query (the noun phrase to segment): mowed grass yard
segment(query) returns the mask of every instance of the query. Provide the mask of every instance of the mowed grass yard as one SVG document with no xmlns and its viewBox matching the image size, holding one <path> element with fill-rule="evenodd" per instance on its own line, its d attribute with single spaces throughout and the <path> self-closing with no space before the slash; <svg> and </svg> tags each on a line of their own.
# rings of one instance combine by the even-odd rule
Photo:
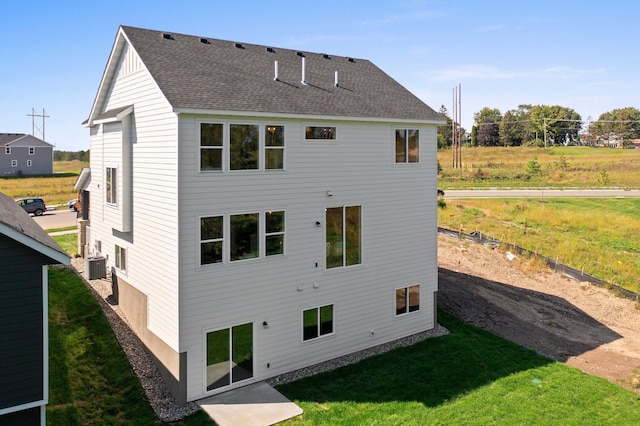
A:
<svg viewBox="0 0 640 426">
<path fill-rule="evenodd" d="M 280 391 L 304 409 L 303 416 L 286 421 L 286 425 L 501 425 L 507 424 L 564 425 L 635 425 L 640 417 L 640 396 L 603 379 L 589 375 L 551 360 L 481 329 L 466 324 L 445 311 L 439 311 L 439 322 L 450 331 L 448 335 L 427 340 L 410 347 L 401 348 L 346 367 L 278 387 Z M 147 402 L 145 395 L 97 302 L 81 279 L 68 269 L 51 268 L 49 274 L 50 399 L 47 409 L 48 423 L 54 425 L 160 425 Z M 213 423 L 204 412 L 198 412 L 175 425 L 208 425 Z"/>
</svg>

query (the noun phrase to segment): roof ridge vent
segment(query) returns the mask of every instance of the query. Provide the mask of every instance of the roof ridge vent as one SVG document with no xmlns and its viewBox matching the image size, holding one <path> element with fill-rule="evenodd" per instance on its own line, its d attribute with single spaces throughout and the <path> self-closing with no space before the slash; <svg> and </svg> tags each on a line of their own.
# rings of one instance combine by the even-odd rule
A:
<svg viewBox="0 0 640 426">
<path fill-rule="evenodd" d="M 172 35 L 167 33 L 163 33 L 163 35 L 162 33 L 163 39 L 171 40 L 175 40 L 174 39 Z"/>
<path fill-rule="evenodd" d="M 241 44 L 243 43 L 239 43 L 237 42 L 233 44 L 236 46 L 234 47 L 241 49 L 245 49 L 245 47 Z"/>
</svg>

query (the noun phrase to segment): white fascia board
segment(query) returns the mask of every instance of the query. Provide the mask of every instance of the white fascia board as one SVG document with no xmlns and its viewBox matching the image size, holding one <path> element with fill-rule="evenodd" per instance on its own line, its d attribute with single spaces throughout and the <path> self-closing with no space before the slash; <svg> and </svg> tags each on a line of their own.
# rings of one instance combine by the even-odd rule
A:
<svg viewBox="0 0 640 426">
<path fill-rule="evenodd" d="M 408 119 L 388 118 L 366 117 L 333 116 L 321 115 L 299 114 L 247 111 L 216 110 L 206 109 L 180 108 L 174 108 L 173 112 L 177 114 L 190 114 L 205 115 L 228 116 L 247 117 L 270 118 L 305 120 L 322 121 L 337 121 L 360 122 L 385 123 L 401 123 L 431 125 L 439 125 L 446 124 L 446 120 L 422 120 Z"/>
<path fill-rule="evenodd" d="M 57 251 L 22 233 L 4 224 L 0 223 L 0 233 L 1 233 L 18 242 L 37 251 L 43 255 L 63 265 L 70 265 L 70 258 L 68 254 Z"/>
</svg>

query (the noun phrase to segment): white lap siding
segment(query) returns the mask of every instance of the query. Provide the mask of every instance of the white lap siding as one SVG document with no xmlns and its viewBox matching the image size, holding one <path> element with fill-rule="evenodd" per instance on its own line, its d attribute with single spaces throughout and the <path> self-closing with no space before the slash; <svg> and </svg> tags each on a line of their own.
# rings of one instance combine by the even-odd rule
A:
<svg viewBox="0 0 640 426">
<path fill-rule="evenodd" d="M 254 321 L 255 378 L 261 379 L 359 350 L 434 327 L 433 293 L 437 290 L 436 215 L 436 126 L 344 122 L 321 122 L 219 117 L 221 123 L 284 124 L 286 170 L 207 173 L 198 173 L 199 143 L 197 139 L 199 120 L 206 117 L 184 116 L 180 122 L 180 297 L 181 351 L 188 351 L 188 399 L 204 396 L 205 331 Z M 199 217 L 221 215 L 228 221 L 229 215 L 283 209 L 286 213 L 286 255 L 236 262 L 199 266 Z M 362 264 L 347 268 L 325 269 L 325 207 L 356 205 L 362 206 Z M 334 334 L 311 341 L 302 342 L 302 310 L 329 304 L 334 304 Z M 420 164 L 395 164 L 395 128 L 420 128 Z M 395 313 L 395 288 L 421 285 L 420 311 L 399 317 Z M 336 126 L 337 140 L 304 140 L 304 125 Z"/>
</svg>

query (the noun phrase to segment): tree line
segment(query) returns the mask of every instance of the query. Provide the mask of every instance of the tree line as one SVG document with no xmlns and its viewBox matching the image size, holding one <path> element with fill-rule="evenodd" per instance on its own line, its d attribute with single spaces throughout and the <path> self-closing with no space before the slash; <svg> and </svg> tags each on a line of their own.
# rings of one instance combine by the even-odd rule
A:
<svg viewBox="0 0 640 426">
<path fill-rule="evenodd" d="M 84 151 L 54 151 L 54 161 L 70 161 L 77 160 L 83 162 L 89 162 L 90 157 L 89 150 Z"/>
<path fill-rule="evenodd" d="M 614 139 L 623 143 L 635 139 L 640 139 L 640 110 L 633 107 L 620 108 L 601 114 L 596 121 L 589 117 L 586 121 L 573 109 L 561 106 L 535 105 L 524 104 L 502 114 L 499 109 L 486 107 L 475 113 L 473 126 L 470 134 L 464 129 L 460 129 L 463 143 L 475 146 L 535 146 L 558 145 L 590 145 L 607 144 Z M 446 108 L 443 104 L 438 112 L 446 118 L 447 124 L 438 126 L 438 148 L 451 146 L 453 127 Z"/>
</svg>

